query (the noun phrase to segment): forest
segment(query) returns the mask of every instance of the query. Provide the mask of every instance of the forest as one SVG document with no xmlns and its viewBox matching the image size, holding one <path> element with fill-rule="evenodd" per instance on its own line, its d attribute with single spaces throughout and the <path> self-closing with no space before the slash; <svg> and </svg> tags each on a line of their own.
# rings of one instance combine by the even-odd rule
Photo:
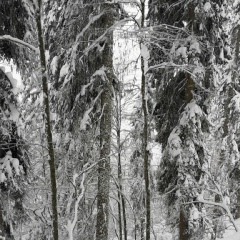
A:
<svg viewBox="0 0 240 240">
<path fill-rule="evenodd" d="M 240 240 L 240 76 L 238 70 L 240 63 L 240 0 L 0 0 L 0 239 L 7 240 L 226 240 Z"/>
</svg>

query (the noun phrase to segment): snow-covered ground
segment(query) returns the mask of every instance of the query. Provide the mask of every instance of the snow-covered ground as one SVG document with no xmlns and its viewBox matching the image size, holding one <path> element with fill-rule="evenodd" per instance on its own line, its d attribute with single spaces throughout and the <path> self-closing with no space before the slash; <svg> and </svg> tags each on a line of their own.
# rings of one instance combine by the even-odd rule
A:
<svg viewBox="0 0 240 240">
<path fill-rule="evenodd" d="M 240 240 L 240 219 L 238 219 L 235 221 L 239 229 L 239 232 L 236 232 L 232 225 L 228 228 L 227 229 L 224 234 L 224 238 L 219 239 L 218 237 L 218 240 Z"/>
</svg>

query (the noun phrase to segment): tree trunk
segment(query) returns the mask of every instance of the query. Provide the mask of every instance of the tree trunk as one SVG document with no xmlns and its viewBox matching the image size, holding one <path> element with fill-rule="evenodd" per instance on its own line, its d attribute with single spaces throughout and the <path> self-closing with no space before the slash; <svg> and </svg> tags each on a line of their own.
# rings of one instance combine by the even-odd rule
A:
<svg viewBox="0 0 240 240">
<path fill-rule="evenodd" d="M 98 183 L 97 206 L 97 211 L 96 234 L 96 240 L 108 240 L 108 234 L 109 212 L 109 199 L 110 177 L 110 161 L 111 139 L 111 132 L 112 110 L 112 87 L 113 73 L 112 50 L 112 42 L 113 40 L 111 31 L 107 37 L 104 44 L 105 44 L 102 56 L 103 64 L 105 68 L 105 72 L 107 77 L 103 83 L 103 91 L 101 95 L 101 105 L 102 113 L 100 123 L 100 157 L 98 165 Z M 109 4 L 105 3 L 107 4 L 102 4 L 102 10 L 106 12 L 106 13 L 101 20 L 102 26 L 105 30 L 112 26 L 114 21 L 113 14 L 113 4 Z"/>
<path fill-rule="evenodd" d="M 240 43 L 240 26 L 238 26 L 237 29 L 237 33 L 236 42 L 235 51 L 234 68 L 232 83 L 233 84 L 235 85 L 236 84 L 236 80 L 238 76 L 239 57 Z M 238 187 L 237 194 L 236 211 L 236 213 L 235 217 L 236 219 L 240 218 L 240 190 Z M 238 168 L 236 171 L 237 171 L 236 176 L 235 174 L 236 178 L 235 180 L 239 183 L 240 172 Z M 230 97 L 228 98 L 233 97 L 233 89 L 232 92 L 232 96 L 227 96 Z M 229 116 L 231 114 L 227 114 L 229 118 Z M 240 146 L 238 146 L 238 149 L 240 149 Z"/>
<path fill-rule="evenodd" d="M 144 119 L 143 136 L 143 148 L 144 168 L 144 174 L 146 202 L 145 201 L 146 221 L 146 240 L 150 240 L 151 217 L 151 209 L 150 194 L 149 173 L 149 164 L 148 143 L 148 116 L 147 103 L 146 98 L 147 100 L 146 91 L 146 86 L 145 65 L 145 61 L 147 61 L 148 60 L 143 58 L 145 57 L 141 55 L 141 85 L 142 105 L 143 115 Z M 145 1 L 141 1 L 141 28 L 144 28 L 145 24 L 144 25 L 145 17 Z M 142 47 L 142 40 L 140 43 L 140 47 Z"/>
<path fill-rule="evenodd" d="M 0 231 L 0 236 L 4 238 L 6 240 L 14 240 L 14 238 L 12 234 L 10 229 L 10 225 L 6 222 L 4 221 L 3 212 L 4 211 L 1 205 L 0 206 L 0 229 L 1 233 Z"/>
<path fill-rule="evenodd" d="M 43 100 L 45 115 L 44 113 L 45 121 L 45 128 L 47 139 L 48 150 L 49 156 L 50 175 L 51 183 L 52 207 L 52 214 L 53 234 L 53 238 L 54 240 L 58 240 L 58 221 L 57 198 L 57 186 L 56 182 L 55 163 L 54 149 L 53 146 L 52 133 L 50 115 L 49 96 L 46 61 L 45 54 L 45 48 L 42 29 L 41 20 L 41 15 L 42 1 L 38 0 L 38 6 L 35 6 L 36 14 L 36 19 L 38 39 L 39 44 L 40 60 L 41 65 L 42 77 L 43 96 L 44 96 Z"/>
<path fill-rule="evenodd" d="M 122 179 L 121 162 L 121 154 L 120 131 L 120 124 L 117 125 L 119 125 L 117 130 L 117 134 L 118 152 L 118 206 L 119 224 L 119 239 L 122 240 L 122 226 L 121 209 L 122 191 Z M 118 117 L 118 123 L 120 120 Z M 121 116 L 117 116 L 119 117 Z"/>
<path fill-rule="evenodd" d="M 124 236 L 124 240 L 127 240 L 127 226 L 126 213 L 125 200 L 123 194 L 123 192 L 121 198 L 122 196 L 122 205 L 123 219 L 123 226 Z"/>
<path fill-rule="evenodd" d="M 121 121 L 122 117 L 121 100 L 121 94 L 122 94 L 121 90 L 120 90 L 118 95 L 116 95 L 117 107 L 116 111 L 117 125 L 117 136 L 118 156 L 118 200 L 119 198 L 118 206 L 119 214 L 119 232 L 120 240 L 122 240 L 122 231 L 123 229 L 124 236 L 124 240 L 127 240 L 126 212 L 125 209 L 125 202 L 122 185 L 122 174 L 121 155 L 122 150 L 121 143 Z M 122 222 L 122 218 L 123 216 L 123 225 Z M 121 216 L 122 213 L 122 217 Z"/>
<path fill-rule="evenodd" d="M 188 230 L 188 222 L 186 217 L 182 208 L 180 210 L 179 228 L 179 240 L 187 240 L 189 239 Z"/>
</svg>

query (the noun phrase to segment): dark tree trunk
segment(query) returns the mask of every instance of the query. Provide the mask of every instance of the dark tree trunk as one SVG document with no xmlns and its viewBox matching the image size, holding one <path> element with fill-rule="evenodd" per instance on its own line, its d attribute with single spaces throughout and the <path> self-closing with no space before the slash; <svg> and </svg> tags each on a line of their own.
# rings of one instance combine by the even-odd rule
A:
<svg viewBox="0 0 240 240">
<path fill-rule="evenodd" d="M 110 177 L 110 162 L 111 140 L 111 132 L 112 110 L 112 89 L 113 73 L 112 50 L 112 31 L 107 35 L 103 52 L 103 64 L 105 68 L 105 72 L 107 77 L 103 83 L 103 91 L 101 95 L 101 105 L 102 113 L 100 123 L 100 157 L 98 165 L 98 183 L 97 206 L 97 211 L 96 234 L 96 240 L 108 240 L 108 234 L 109 212 L 109 199 Z M 102 4 L 102 11 L 105 11 L 106 13 L 101 20 L 102 28 L 107 29 L 113 25 L 114 21 L 113 14 L 114 8 L 113 4 L 109 4 L 105 3 L 107 4 Z"/>
<path fill-rule="evenodd" d="M 39 45 L 40 59 L 42 75 L 42 83 L 44 99 L 43 101 L 45 114 L 44 113 L 45 121 L 45 128 L 47 139 L 48 151 L 49 157 L 50 175 L 51 183 L 52 205 L 52 214 L 53 234 L 53 238 L 54 240 L 58 240 L 58 221 L 57 198 L 57 186 L 56 181 L 55 164 L 55 160 L 53 144 L 52 136 L 51 121 L 50 117 L 49 94 L 48 86 L 47 71 L 46 61 L 45 54 L 45 48 L 42 29 L 41 20 L 41 15 L 42 1 L 38 0 L 38 6 L 35 6 L 36 14 L 36 19 L 38 39 Z"/>
</svg>

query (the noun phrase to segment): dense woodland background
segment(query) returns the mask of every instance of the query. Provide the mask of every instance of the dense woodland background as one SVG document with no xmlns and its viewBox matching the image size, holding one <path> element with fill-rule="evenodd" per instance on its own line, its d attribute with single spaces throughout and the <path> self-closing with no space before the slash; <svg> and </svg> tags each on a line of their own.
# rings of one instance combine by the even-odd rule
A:
<svg viewBox="0 0 240 240">
<path fill-rule="evenodd" d="M 67 240 L 144 240 L 189 240 L 240 239 L 240 187 L 240 85 L 239 80 L 240 0 L 117 0 L 112 1 L 90 0 L 0 0 L 0 228 L 0 239 L 11 240 Z M 13 77 L 15 68 L 20 77 Z"/>
</svg>

